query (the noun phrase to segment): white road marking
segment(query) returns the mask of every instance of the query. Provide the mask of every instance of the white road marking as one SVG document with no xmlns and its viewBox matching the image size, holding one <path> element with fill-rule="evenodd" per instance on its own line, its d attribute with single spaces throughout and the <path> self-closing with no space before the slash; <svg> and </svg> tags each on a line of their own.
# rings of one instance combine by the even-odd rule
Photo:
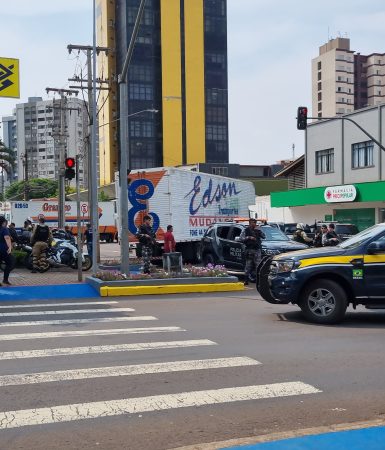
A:
<svg viewBox="0 0 385 450">
<path fill-rule="evenodd" d="M 36 304 L 30 303 L 32 304 L 22 304 L 2 305 L 1 304 L 0 309 L 10 309 L 23 308 L 46 307 L 69 306 L 78 306 L 99 305 L 103 305 L 116 304 L 119 302 L 115 301 L 97 301 L 93 302 L 81 302 L 61 303 L 57 303 L 49 302 Z"/>
<path fill-rule="evenodd" d="M 144 328 L 126 328 L 91 330 L 80 330 L 56 332 L 38 333 L 10 334 L 0 335 L 0 341 L 24 340 L 29 339 L 33 340 L 36 339 L 47 339 L 66 337 L 73 337 L 80 336 L 78 337 L 103 335 L 130 334 L 137 334 L 154 333 L 169 332 L 186 331 L 185 329 L 178 327 L 150 327 Z"/>
<path fill-rule="evenodd" d="M 299 381 L 292 382 L 271 384 L 198 391 L 143 397 L 136 398 L 63 405 L 41 408 L 0 412 L 0 429 L 6 429 L 37 425 L 59 423 L 90 419 L 99 419 L 103 417 L 109 417 L 182 408 L 204 406 L 262 399 L 275 398 L 319 393 L 323 391 Z"/>
<path fill-rule="evenodd" d="M 198 360 L 180 361 L 172 362 L 131 365 L 104 367 L 46 372 L 11 375 L 0 376 L 0 387 L 20 385 L 25 385 L 63 381 L 67 381 L 98 378 L 138 375 L 145 374 L 153 374 L 186 371 L 204 370 L 211 369 L 235 367 L 252 366 L 262 364 L 252 358 L 244 357 L 234 357 L 232 358 L 225 358 Z"/>
<path fill-rule="evenodd" d="M 132 312 L 136 310 L 130 308 L 106 308 L 102 309 L 86 309 L 64 310 L 38 311 L 34 311 L 10 312 L 0 313 L 0 317 L 5 317 L 28 316 L 53 315 L 78 314 L 106 313 Z"/>
<path fill-rule="evenodd" d="M 159 320 L 155 317 L 151 316 L 135 316 L 133 317 L 123 317 L 101 318 L 75 319 L 61 320 L 32 321 L 6 322 L 0 322 L 0 327 L 21 326 L 28 326 L 51 325 L 66 325 L 75 324 L 98 323 L 116 322 L 135 321 L 142 321 Z"/>
<path fill-rule="evenodd" d="M 41 358 L 55 356 L 62 356 L 73 355 L 90 354 L 116 352 L 129 351 L 135 351 L 157 349 L 180 348 L 196 346 L 217 345 L 214 341 L 203 339 L 201 340 L 171 341 L 167 342 L 152 342 L 146 343 L 124 344 L 114 345 L 92 346 L 79 347 L 59 348 L 35 350 L 31 350 L 7 352 L 0 352 L 0 360 L 9 360 L 31 358 Z"/>
</svg>

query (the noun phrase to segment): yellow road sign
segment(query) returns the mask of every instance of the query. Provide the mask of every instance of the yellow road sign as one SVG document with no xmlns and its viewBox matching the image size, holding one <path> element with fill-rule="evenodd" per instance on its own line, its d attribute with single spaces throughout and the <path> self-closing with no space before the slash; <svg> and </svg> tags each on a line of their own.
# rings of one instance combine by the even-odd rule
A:
<svg viewBox="0 0 385 450">
<path fill-rule="evenodd" d="M 5 97 L 20 98 L 19 70 L 19 60 L 17 59 L 8 58 L 0 57 L 0 97 Z"/>
</svg>

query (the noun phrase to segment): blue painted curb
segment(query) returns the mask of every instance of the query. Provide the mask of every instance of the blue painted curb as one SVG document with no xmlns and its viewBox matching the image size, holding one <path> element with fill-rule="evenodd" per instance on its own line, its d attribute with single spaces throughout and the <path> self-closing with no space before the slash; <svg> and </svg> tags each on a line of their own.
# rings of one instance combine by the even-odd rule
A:
<svg viewBox="0 0 385 450">
<path fill-rule="evenodd" d="M 51 285 L 39 286 L 18 286 L 4 287 L 0 288 L 0 301 L 31 300 L 53 299 L 84 298 L 91 298 L 100 297 L 98 292 L 90 285 L 86 283 L 80 284 Z"/>
<path fill-rule="evenodd" d="M 361 429 L 327 433 L 318 435 L 306 436 L 271 442 L 262 443 L 251 445 L 227 448 L 221 450 L 313 450 L 321 450 L 325 449 L 342 450 L 384 450 L 385 446 L 385 427 L 373 427 Z"/>
</svg>

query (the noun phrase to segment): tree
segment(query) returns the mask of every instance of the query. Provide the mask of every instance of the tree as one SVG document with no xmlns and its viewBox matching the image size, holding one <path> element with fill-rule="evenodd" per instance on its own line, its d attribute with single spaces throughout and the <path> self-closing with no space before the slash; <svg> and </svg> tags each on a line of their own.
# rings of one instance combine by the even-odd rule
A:
<svg viewBox="0 0 385 450">
<path fill-rule="evenodd" d="M 5 146 L 3 142 L 0 139 L 0 166 L 2 174 L 1 187 L 1 195 L 4 195 L 4 176 L 6 172 L 7 178 L 12 184 L 16 165 L 16 153 L 11 149 Z"/>
<path fill-rule="evenodd" d="M 58 184 L 57 180 L 45 179 L 31 179 L 26 182 L 24 181 L 15 182 L 8 187 L 5 192 L 5 196 L 6 200 L 23 200 L 27 191 L 28 194 L 28 198 L 32 199 L 47 198 L 55 196 L 58 188 Z"/>
</svg>

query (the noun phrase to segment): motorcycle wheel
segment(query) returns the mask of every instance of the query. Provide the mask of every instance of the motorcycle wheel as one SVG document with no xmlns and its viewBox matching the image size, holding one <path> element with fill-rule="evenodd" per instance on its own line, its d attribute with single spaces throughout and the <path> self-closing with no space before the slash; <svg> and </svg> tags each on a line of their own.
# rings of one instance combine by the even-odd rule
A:
<svg viewBox="0 0 385 450">
<path fill-rule="evenodd" d="M 90 255 L 84 255 L 84 261 L 82 265 L 82 271 L 87 271 L 91 269 L 92 265 L 92 259 L 88 256 Z M 78 267 L 78 263 L 76 259 L 71 265 L 71 266 L 73 269 L 77 269 Z"/>
</svg>

